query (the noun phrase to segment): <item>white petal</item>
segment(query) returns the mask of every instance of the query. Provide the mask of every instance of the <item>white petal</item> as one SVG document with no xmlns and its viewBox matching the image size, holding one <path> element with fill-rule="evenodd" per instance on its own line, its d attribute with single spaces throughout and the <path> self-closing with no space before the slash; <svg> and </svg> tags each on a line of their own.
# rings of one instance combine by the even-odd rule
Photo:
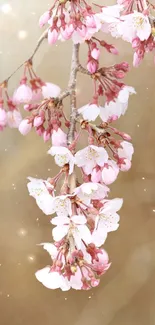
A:
<svg viewBox="0 0 155 325">
<path fill-rule="evenodd" d="M 55 241 L 59 241 L 64 237 L 66 236 L 68 232 L 69 226 L 64 225 L 62 226 L 58 226 L 54 228 L 53 229 L 52 231 L 53 237 Z"/>
<path fill-rule="evenodd" d="M 50 215 L 54 213 L 53 202 L 53 197 L 49 194 L 41 194 L 40 196 L 36 198 L 36 202 L 39 207 L 46 215 Z"/>
<path fill-rule="evenodd" d="M 101 228 L 98 227 L 97 229 L 93 231 L 92 236 L 92 243 L 93 243 L 98 247 L 99 247 L 104 244 L 105 241 L 107 237 L 107 233 L 105 229 Z"/>
<path fill-rule="evenodd" d="M 56 257 L 58 252 L 57 253 L 57 249 L 56 246 L 50 243 L 43 243 L 39 245 L 43 245 L 43 248 L 53 257 L 51 258 L 55 258 Z"/>
<path fill-rule="evenodd" d="M 62 216 L 58 216 L 54 218 L 51 220 L 51 223 L 54 225 L 61 226 L 65 224 L 69 224 L 70 223 L 70 219 L 68 217 Z"/>
<path fill-rule="evenodd" d="M 114 213 L 120 210 L 123 204 L 123 199 L 119 198 L 114 198 L 116 199 L 108 200 L 103 200 L 102 202 L 104 205 L 104 207 L 100 210 L 102 214 L 103 211 L 104 214 L 109 213 Z"/>
<path fill-rule="evenodd" d="M 87 244 L 91 243 L 92 239 L 91 234 L 89 228 L 85 225 L 79 225 L 78 228 L 81 238 L 83 239 L 86 244 Z"/>
<path fill-rule="evenodd" d="M 42 269 L 37 271 L 35 274 L 36 277 L 39 282 L 43 282 L 46 278 L 48 275 L 50 271 L 50 267 L 46 266 L 48 267 L 46 267 Z"/>
<path fill-rule="evenodd" d="M 71 217 L 72 221 L 77 224 L 85 224 L 87 220 L 86 219 L 84 215 L 75 215 Z"/>
</svg>

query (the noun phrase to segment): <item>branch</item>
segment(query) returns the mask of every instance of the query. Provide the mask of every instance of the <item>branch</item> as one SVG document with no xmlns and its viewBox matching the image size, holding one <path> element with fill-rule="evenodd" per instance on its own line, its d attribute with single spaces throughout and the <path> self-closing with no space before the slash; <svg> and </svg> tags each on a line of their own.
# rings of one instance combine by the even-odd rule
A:
<svg viewBox="0 0 155 325">
<path fill-rule="evenodd" d="M 73 48 L 71 66 L 70 78 L 69 82 L 70 98 L 71 111 L 70 120 L 70 126 L 69 131 L 67 137 L 67 142 L 69 146 L 73 141 L 74 137 L 75 126 L 76 124 L 77 111 L 76 108 L 76 80 L 79 63 L 79 44 L 73 44 Z"/>
<path fill-rule="evenodd" d="M 34 57 L 36 53 L 40 47 L 41 43 L 42 45 L 43 40 L 47 38 L 48 33 L 48 29 L 46 29 L 43 33 L 39 39 L 35 48 L 32 54 L 29 59 L 25 61 L 11 74 L 4 82 L 7 84 L 10 79 L 27 61 L 32 61 L 32 60 Z"/>
</svg>

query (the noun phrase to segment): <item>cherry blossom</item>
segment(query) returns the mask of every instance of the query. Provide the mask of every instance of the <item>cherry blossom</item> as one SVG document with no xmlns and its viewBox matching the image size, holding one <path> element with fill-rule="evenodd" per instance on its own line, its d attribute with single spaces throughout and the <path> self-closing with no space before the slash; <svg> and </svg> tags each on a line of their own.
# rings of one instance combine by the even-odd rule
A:
<svg viewBox="0 0 155 325">
<path fill-rule="evenodd" d="M 107 237 L 107 233 L 112 231 L 116 231 L 118 229 L 119 225 L 118 223 L 120 218 L 118 214 L 116 212 L 122 207 L 123 201 L 122 199 L 114 199 L 112 200 L 106 200 L 102 201 L 103 205 L 103 208 L 100 209 L 99 214 L 96 218 L 95 223 L 95 228 L 92 235 L 92 239 L 93 243 L 99 247 L 104 244 L 105 241 Z"/>
<path fill-rule="evenodd" d="M 122 38 L 127 41 L 130 42 L 131 42 L 137 37 L 142 41 L 147 40 L 149 37 L 151 33 L 151 26 L 148 17 L 142 13 L 135 11 L 129 15 L 121 16 L 121 24 L 119 24 L 119 32 Z"/>
<path fill-rule="evenodd" d="M 53 197 L 50 193 L 50 191 L 52 192 L 54 188 L 53 187 L 49 182 L 41 179 L 31 178 L 33 177 L 29 177 L 27 178 L 31 181 L 27 184 L 28 190 L 30 195 L 35 198 L 37 204 L 42 211 L 47 215 L 54 213 L 53 204 Z"/>
<path fill-rule="evenodd" d="M 70 289 L 81 290 L 88 290 L 99 285 L 101 276 L 108 270 L 111 264 L 108 255 L 103 246 L 110 232 L 116 231 L 119 226 L 120 217 L 118 213 L 123 203 L 123 199 L 117 198 L 108 200 L 108 195 L 110 190 L 108 186 L 114 182 L 122 171 L 128 171 L 131 166 L 132 156 L 134 151 L 130 135 L 114 127 L 113 123 L 126 113 L 130 95 L 137 93 L 134 88 L 125 84 L 124 79 L 130 68 L 129 63 L 125 61 L 116 63 L 114 55 L 119 55 L 119 51 L 112 42 L 108 43 L 105 38 L 105 33 L 111 34 L 112 37 L 121 38 L 129 43 L 133 51 L 133 65 L 137 67 L 149 51 L 155 53 L 155 37 L 154 18 L 152 12 L 152 5 L 145 1 L 118 0 L 116 4 L 108 6 L 88 4 L 86 0 L 54 1 L 39 19 L 39 27 L 47 25 L 31 55 L 17 70 L 22 69 L 20 78 L 12 97 L 9 92 L 10 79 L 15 73 L 11 73 L 9 77 L 0 83 L 0 132 L 6 127 L 17 128 L 21 134 L 26 135 L 33 129 L 40 136 L 44 142 L 51 141 L 53 146 L 47 152 L 53 157 L 59 170 L 56 175 L 51 177 L 46 180 L 29 177 L 28 188 L 29 195 L 35 199 L 36 203 L 45 215 L 51 215 L 51 234 L 54 242 L 38 244 L 50 254 L 51 264 L 36 272 L 36 279 L 49 289 L 59 289 L 66 291 Z M 34 59 L 36 53 L 45 39 L 52 46 L 59 41 L 63 42 L 72 41 L 72 50 L 71 67 L 68 83 L 63 90 L 56 84 L 44 81 L 35 71 Z M 76 103 L 81 103 L 83 94 L 79 88 L 78 79 L 79 72 L 85 75 L 86 80 L 91 81 L 91 90 L 86 94 L 87 98 L 86 105 L 80 106 Z M 24 120 L 18 108 L 25 111 Z M 109 67 L 106 61 L 107 54 L 111 63 Z M 83 43 L 85 47 L 85 52 L 80 51 Z M 83 141 L 85 133 L 88 138 Z M 81 63 L 81 52 L 84 57 Z"/>
<path fill-rule="evenodd" d="M 65 217 L 59 216 L 52 219 L 52 224 L 57 226 L 52 230 L 53 237 L 55 241 L 59 241 L 67 235 L 69 237 L 73 237 L 76 248 L 79 249 L 81 248 L 81 242 L 82 240 L 87 244 L 91 243 L 91 234 L 87 226 L 85 225 L 87 221 L 85 217 L 82 215 L 75 215 L 71 217 Z"/>
<path fill-rule="evenodd" d="M 57 272 L 51 272 L 50 267 L 48 266 L 36 272 L 35 275 L 38 281 L 42 283 L 43 285 L 49 289 L 56 289 L 61 288 L 62 291 L 66 291 L 70 289 L 70 286 L 68 280 L 61 275 Z"/>
<path fill-rule="evenodd" d="M 87 175 L 91 174 L 93 169 L 96 165 L 101 166 L 103 166 L 108 160 L 108 155 L 105 149 L 101 147 L 93 146 L 95 145 L 91 145 L 87 147 L 86 148 L 79 151 L 75 154 L 75 163 L 78 167 L 82 167 L 84 171 Z"/>
<path fill-rule="evenodd" d="M 70 175 L 73 171 L 74 165 L 74 157 L 68 148 L 59 146 L 52 146 L 48 151 L 49 154 L 53 156 L 55 156 L 55 161 L 58 166 L 62 167 L 66 165 L 67 164 L 69 164 L 69 173 Z"/>
<path fill-rule="evenodd" d="M 127 109 L 128 105 L 129 96 L 130 94 L 134 94 L 136 93 L 133 87 L 128 86 L 124 86 L 120 91 L 116 100 L 115 101 L 111 101 L 108 103 L 106 103 L 104 107 L 100 107 L 100 116 L 103 121 L 106 122 L 112 119 L 114 120 L 118 118 L 122 115 L 124 115 Z"/>
<path fill-rule="evenodd" d="M 87 205 L 88 207 L 90 204 L 91 200 L 100 200 L 106 197 L 109 191 L 109 189 L 107 186 L 99 184 L 100 183 L 86 182 L 88 183 L 84 183 L 80 186 L 75 189 L 74 192 L 78 197 L 81 201 L 81 205 L 83 203 Z"/>
<path fill-rule="evenodd" d="M 86 120 L 91 121 L 95 121 L 98 116 L 100 113 L 101 107 L 95 104 L 88 104 L 78 109 L 78 111 L 81 115 L 82 113 L 83 118 Z"/>
</svg>

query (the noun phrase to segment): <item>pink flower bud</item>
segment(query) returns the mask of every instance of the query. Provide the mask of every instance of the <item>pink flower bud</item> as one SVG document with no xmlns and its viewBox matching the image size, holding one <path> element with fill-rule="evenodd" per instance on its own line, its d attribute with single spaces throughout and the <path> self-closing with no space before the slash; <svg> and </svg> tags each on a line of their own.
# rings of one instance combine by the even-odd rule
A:
<svg viewBox="0 0 155 325">
<path fill-rule="evenodd" d="M 91 56 L 96 60 L 98 60 L 100 55 L 100 50 L 98 48 L 94 48 L 91 52 Z"/>
<path fill-rule="evenodd" d="M 67 25 L 66 24 L 65 29 L 61 28 L 61 33 L 64 39 L 68 40 L 68 38 L 69 40 L 74 30 L 73 24 L 69 24 L 71 25 Z"/>
<path fill-rule="evenodd" d="M 102 170 L 102 181 L 107 185 L 108 185 L 114 182 L 116 179 L 118 175 L 119 171 L 119 169 L 116 163 L 114 162 L 116 161 L 109 160 L 108 163 L 105 164 Z"/>
<path fill-rule="evenodd" d="M 36 128 L 36 133 L 40 136 L 42 136 L 43 135 L 45 130 L 43 126 L 38 126 L 40 127 Z"/>
<path fill-rule="evenodd" d="M 77 29 L 78 34 L 83 38 L 85 38 L 87 31 L 87 29 L 83 24 L 82 27 L 78 28 Z"/>
<path fill-rule="evenodd" d="M 135 52 L 133 58 L 133 65 L 134 67 L 138 67 L 142 60 L 142 57 L 139 57 L 137 53 L 138 52 Z"/>
<path fill-rule="evenodd" d="M 50 17 L 50 13 L 51 12 L 47 11 L 40 17 L 39 22 L 39 26 L 42 27 L 47 23 Z"/>
<path fill-rule="evenodd" d="M 55 130 L 53 130 L 51 139 L 52 141 L 52 145 L 55 146 L 66 146 L 67 142 L 67 136 L 59 127 L 57 131 Z"/>
<path fill-rule="evenodd" d="M 110 53 L 115 54 L 113 55 L 118 55 L 119 52 L 118 52 L 117 48 L 112 45 L 110 47 Z"/>
<path fill-rule="evenodd" d="M 30 131 L 32 127 L 32 123 L 31 122 L 30 124 L 28 119 L 24 119 L 20 124 L 18 130 L 19 128 L 20 133 L 23 135 L 27 135 Z"/>
<path fill-rule="evenodd" d="M 2 108 L 0 108 L 0 126 L 2 127 L 6 126 L 7 122 L 7 115 L 4 109 Z"/>
<path fill-rule="evenodd" d="M 50 83 L 47 82 L 43 87 L 42 85 L 42 93 L 44 98 L 55 98 L 59 96 L 61 90 L 60 87 L 54 84 Z"/>
<path fill-rule="evenodd" d="M 27 85 L 25 84 L 21 84 L 15 91 L 13 95 L 13 102 L 17 104 L 24 103 L 30 103 L 30 102 L 32 99 L 32 92 L 31 88 Z"/>
<path fill-rule="evenodd" d="M 137 48 L 140 44 L 140 40 L 137 36 L 137 38 L 134 38 L 132 41 L 132 48 Z"/>
<path fill-rule="evenodd" d="M 92 62 L 92 60 L 88 62 L 87 67 L 88 71 L 92 74 L 96 72 L 98 66 L 96 62 L 93 60 Z"/>
<path fill-rule="evenodd" d="M 100 168 L 98 171 L 96 168 L 94 168 L 91 175 L 91 181 L 95 183 L 99 183 L 102 179 L 102 177 L 100 176 L 102 176 Z"/>
<path fill-rule="evenodd" d="M 94 287 L 98 286 L 100 282 L 100 280 L 98 279 L 93 278 L 95 279 L 91 279 L 91 286 Z"/>
<path fill-rule="evenodd" d="M 120 169 L 122 171 L 128 171 L 131 167 L 131 161 L 129 159 L 125 158 L 123 162 L 122 164 L 121 162 Z"/>
<path fill-rule="evenodd" d="M 40 117 L 39 115 L 35 117 L 34 120 L 33 125 L 34 123 L 34 127 L 38 127 L 42 125 L 43 124 L 43 120 L 41 116 Z"/>
<path fill-rule="evenodd" d="M 49 30 L 48 33 L 48 42 L 51 46 L 51 44 L 55 44 L 58 38 L 58 33 L 56 29 L 53 29 L 52 32 L 50 28 Z"/>
<path fill-rule="evenodd" d="M 49 131 L 44 131 L 43 136 L 44 142 L 46 142 L 50 139 L 51 135 Z"/>
</svg>

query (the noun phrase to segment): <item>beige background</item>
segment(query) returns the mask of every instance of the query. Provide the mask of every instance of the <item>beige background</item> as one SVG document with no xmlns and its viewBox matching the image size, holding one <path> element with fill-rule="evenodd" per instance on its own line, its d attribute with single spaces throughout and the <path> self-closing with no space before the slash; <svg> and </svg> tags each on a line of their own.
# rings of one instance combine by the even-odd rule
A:
<svg viewBox="0 0 155 325">
<path fill-rule="evenodd" d="M 26 177 L 31 176 L 45 178 L 54 174 L 56 169 L 52 159 L 46 153 L 50 144 L 44 145 L 43 141 L 33 132 L 24 138 L 15 130 L 6 129 L 0 136 L 0 325 L 62 325 L 155 325 L 155 319 L 155 106 L 155 70 L 152 55 L 148 55 L 138 70 L 132 67 L 126 79 L 127 84 L 136 87 L 137 95 L 131 98 L 127 114 L 117 123 L 122 131 L 128 132 L 132 136 L 135 149 L 132 168 L 128 173 L 121 173 L 116 183 L 111 186 L 111 197 L 124 197 L 124 205 L 121 211 L 121 219 L 119 231 L 110 234 L 105 246 L 108 252 L 113 265 L 103 278 L 99 287 L 90 291 L 84 292 L 71 291 L 66 293 L 59 291 L 51 291 L 43 287 L 35 278 L 34 274 L 36 270 L 50 263 L 50 256 L 35 244 L 51 240 L 51 226 L 49 222 L 50 218 L 42 214 L 28 194 L 26 186 L 27 182 Z M 41 32 L 38 26 L 38 18 L 48 7 L 50 0 L 13 0 L 9 2 L 12 9 L 9 13 L 3 13 L 5 1 L 0 0 L 0 80 L 5 79 L 16 67 L 19 63 L 28 58 Z M 36 56 L 35 61 L 35 67 L 38 74 L 45 80 L 59 84 L 65 89 L 68 78 L 71 47 L 71 43 L 59 43 L 55 46 L 51 47 L 45 42 Z M 129 45 L 125 43 L 116 41 L 121 55 L 117 58 L 102 51 L 102 64 L 109 65 L 124 60 L 132 62 L 132 53 Z M 92 90 L 91 85 L 87 78 L 79 76 L 78 83 L 79 105 L 87 103 Z M 10 92 L 19 80 L 20 72 L 10 82 Z M 86 50 L 84 46 L 81 52 L 81 59 L 84 63 L 86 59 Z"/>
</svg>

